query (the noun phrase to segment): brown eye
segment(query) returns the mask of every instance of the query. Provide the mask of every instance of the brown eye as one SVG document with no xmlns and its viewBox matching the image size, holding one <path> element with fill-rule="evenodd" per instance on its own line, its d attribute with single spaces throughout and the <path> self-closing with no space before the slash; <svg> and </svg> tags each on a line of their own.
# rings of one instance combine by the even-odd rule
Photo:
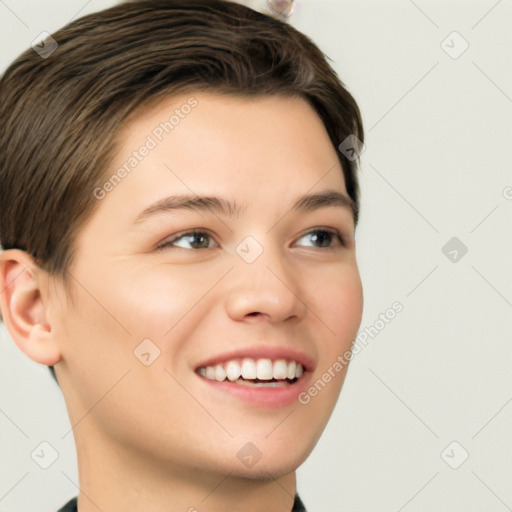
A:
<svg viewBox="0 0 512 512">
<path fill-rule="evenodd" d="M 318 248 L 323 248 L 332 249 L 336 246 L 343 245 L 343 240 L 341 236 L 338 232 L 330 230 L 324 229 L 315 229 L 301 236 L 298 240 L 309 238 L 311 243 L 302 246 Z"/>
<path fill-rule="evenodd" d="M 207 249 L 216 246 L 211 236 L 207 233 L 203 231 L 191 231 L 178 234 L 158 246 L 157 250 L 180 248 L 189 250 L 192 249 Z"/>
</svg>

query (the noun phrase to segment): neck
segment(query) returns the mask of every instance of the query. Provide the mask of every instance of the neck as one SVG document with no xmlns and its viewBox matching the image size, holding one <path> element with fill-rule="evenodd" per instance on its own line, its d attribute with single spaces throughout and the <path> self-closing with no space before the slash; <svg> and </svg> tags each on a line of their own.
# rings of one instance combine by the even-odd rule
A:
<svg viewBox="0 0 512 512">
<path fill-rule="evenodd" d="M 275 479 L 270 475 L 251 478 L 238 475 L 233 471 L 224 474 L 195 467 L 176 466 L 168 461 L 158 460 L 133 452 L 112 442 L 112 439 L 100 439 L 96 436 L 84 436 L 84 439 L 94 439 L 94 443 L 80 441 L 82 436 L 75 436 L 77 451 L 79 481 L 78 512 L 147 512 L 147 510 L 157 510 L 163 512 L 269 512 L 291 512 L 296 490 L 296 476 L 294 471 Z"/>
</svg>

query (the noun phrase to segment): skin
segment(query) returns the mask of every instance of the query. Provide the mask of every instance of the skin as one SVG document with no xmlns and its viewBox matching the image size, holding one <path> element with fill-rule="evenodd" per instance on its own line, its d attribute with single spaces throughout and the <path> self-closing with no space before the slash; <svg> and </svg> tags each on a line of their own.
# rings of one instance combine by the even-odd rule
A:
<svg viewBox="0 0 512 512">
<path fill-rule="evenodd" d="M 8 250 L 0 255 L 1 305 L 8 331 L 21 350 L 31 359 L 44 365 L 54 364 L 73 428 L 79 468 L 79 512 L 113 511 L 140 512 L 146 510 L 187 511 L 291 511 L 296 487 L 295 469 L 308 457 L 323 431 L 337 401 L 346 372 L 346 366 L 309 403 L 273 408 L 256 406 L 211 388 L 193 370 L 208 357 L 237 348 L 266 344 L 293 347 L 308 353 L 317 365 L 310 382 L 315 382 L 351 345 L 361 323 L 363 295 L 356 259 L 353 218 L 350 209 L 332 205 L 305 213 L 289 211 L 296 197 L 329 189 L 346 194 L 342 171 L 334 148 L 318 115 L 302 98 L 271 97 L 246 99 L 198 92 L 198 105 L 103 199 L 77 236 L 75 260 L 69 270 L 70 289 L 57 277 L 50 277 L 21 250 Z M 119 137 L 119 149 L 107 179 L 141 146 L 155 127 L 191 97 L 182 94 L 139 111 Z M 155 201 L 174 194 L 216 195 L 240 203 L 243 207 L 238 216 L 188 210 L 158 213 L 135 225 L 136 216 Z M 212 236 L 206 248 L 196 248 L 183 236 L 172 248 L 155 249 L 174 234 L 198 227 Z M 246 236 L 255 237 L 264 252 L 250 265 L 235 250 Z M 147 337 L 160 349 L 160 355 L 147 367 L 132 352 Z M 252 468 L 241 463 L 236 453 L 251 441 L 263 456 Z M 319 227 L 340 231 L 344 245 L 333 235 L 324 248 L 314 235 Z"/>
</svg>

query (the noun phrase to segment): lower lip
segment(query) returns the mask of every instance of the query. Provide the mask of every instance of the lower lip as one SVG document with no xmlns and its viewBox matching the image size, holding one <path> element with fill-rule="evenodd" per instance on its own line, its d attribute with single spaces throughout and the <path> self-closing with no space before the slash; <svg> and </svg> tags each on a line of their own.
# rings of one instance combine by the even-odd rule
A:
<svg viewBox="0 0 512 512">
<path fill-rule="evenodd" d="M 289 406 L 298 400 L 298 395 L 306 390 L 310 379 L 310 372 L 305 372 L 295 383 L 284 386 L 272 387 L 260 387 L 248 385 L 236 384 L 228 380 L 220 382 L 215 380 L 207 379 L 201 376 L 198 377 L 208 385 L 220 392 L 232 395 L 245 402 L 255 405 L 271 408 L 279 408 Z"/>
</svg>

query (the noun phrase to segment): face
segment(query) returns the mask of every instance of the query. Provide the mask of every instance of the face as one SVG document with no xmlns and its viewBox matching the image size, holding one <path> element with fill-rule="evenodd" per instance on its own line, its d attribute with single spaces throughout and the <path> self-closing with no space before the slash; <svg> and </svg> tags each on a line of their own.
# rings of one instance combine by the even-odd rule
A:
<svg viewBox="0 0 512 512">
<path fill-rule="evenodd" d="M 256 478 L 283 475 L 296 469 L 313 449 L 335 406 L 346 373 L 346 365 L 335 364 L 351 345 L 359 327 L 362 313 L 362 289 L 356 261 L 353 218 L 338 157 L 319 117 L 303 99 L 275 97 L 248 99 L 200 93 L 173 97 L 142 111 L 131 120 L 119 139 L 119 149 L 101 190 L 92 191 L 100 204 L 77 236 L 75 261 L 70 268 L 71 297 L 56 285 L 52 294 L 52 329 L 60 343 L 62 358 L 56 368 L 69 411 L 76 441 L 93 435 L 99 448 L 122 444 L 124 450 L 182 474 L 193 468 Z M 319 379 L 314 393 L 307 392 Z"/>
</svg>

